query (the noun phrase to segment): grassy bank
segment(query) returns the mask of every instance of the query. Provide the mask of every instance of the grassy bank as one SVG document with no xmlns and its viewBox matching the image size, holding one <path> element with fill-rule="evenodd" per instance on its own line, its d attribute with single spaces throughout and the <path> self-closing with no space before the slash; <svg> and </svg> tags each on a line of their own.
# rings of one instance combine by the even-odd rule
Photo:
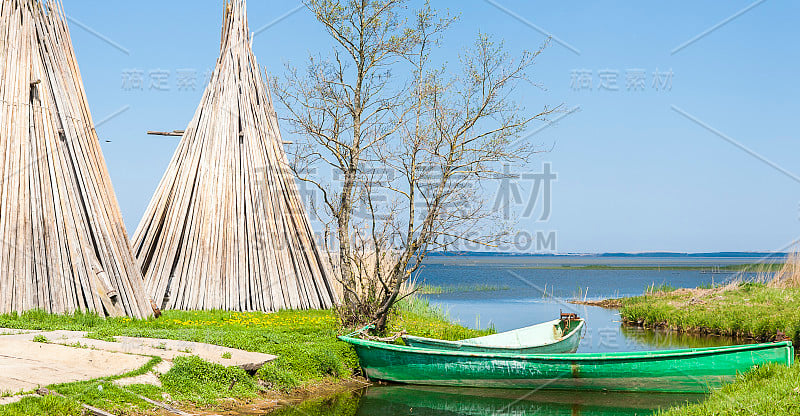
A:
<svg viewBox="0 0 800 416">
<path fill-rule="evenodd" d="M 228 347 L 277 355 L 278 359 L 265 365 L 253 376 L 236 367 L 228 368 L 193 358 L 176 359 L 173 368 L 161 376 L 162 388 L 140 385 L 121 388 L 111 384 L 115 377 L 48 387 L 66 397 L 28 398 L 11 405 L 0 407 L 0 414 L 13 416 L 28 415 L 81 415 L 80 403 L 126 414 L 150 411 L 154 408 L 137 395 L 161 401 L 168 395 L 176 404 L 206 407 L 213 406 L 220 398 L 253 399 L 266 392 L 288 392 L 322 383 L 332 383 L 351 378 L 357 371 L 358 361 L 351 347 L 335 338 L 343 332 L 331 311 L 283 311 L 271 314 L 253 313 L 166 311 L 161 318 L 139 321 L 122 318 L 103 319 L 93 315 L 77 314 L 70 316 L 58 316 L 36 311 L 0 316 L 0 327 L 43 330 L 77 330 L 89 332 L 89 337 L 110 340 L 117 336 L 131 336 L 170 339 L 209 343 Z M 393 330 L 405 329 L 408 333 L 452 339 L 484 334 L 488 331 L 475 331 L 450 323 L 444 313 L 432 308 L 425 301 L 405 300 L 398 308 L 390 323 Z M 134 373 L 145 374 L 159 359 L 155 359 Z"/>
<path fill-rule="evenodd" d="M 446 312 L 431 305 L 425 298 L 410 297 L 402 301 L 397 307 L 389 326 L 389 332 L 397 332 L 404 328 L 410 334 L 419 336 L 449 340 L 456 340 L 482 336 L 491 334 L 495 332 L 493 327 L 477 330 L 453 324 Z"/>
<path fill-rule="evenodd" d="M 708 415 L 725 416 L 752 415 L 765 415 L 784 416 L 800 414 L 800 363 L 790 367 L 772 365 L 759 368 L 740 376 L 736 382 L 728 385 L 713 393 L 703 402 L 696 404 L 679 407 L 660 413 L 661 416 L 704 416 Z"/>
<path fill-rule="evenodd" d="M 800 339 L 800 310 L 797 306 L 800 302 L 800 288 L 773 288 L 760 283 L 742 283 L 737 285 L 723 287 L 690 289 L 656 288 L 641 296 L 622 300 L 621 317 L 625 323 L 652 328 L 663 328 L 675 330 L 750 338 L 762 341 L 772 341 L 780 331 L 796 342 Z"/>
<path fill-rule="evenodd" d="M 800 301 L 800 289 L 795 287 L 773 287 L 760 283 L 747 282 L 718 287 L 711 287 L 692 289 L 678 289 L 667 287 L 652 287 L 642 296 L 620 300 L 620 313 L 624 323 L 652 328 L 665 328 L 673 330 L 751 338 L 757 341 L 773 341 L 780 332 L 796 342 L 800 339 L 800 311 L 797 306 Z M 697 404 L 678 407 L 662 413 L 666 416 L 715 415 L 794 415 L 800 413 L 800 363 L 790 367 L 771 365 L 755 369 L 740 376 L 737 381 L 711 394 L 707 400 Z"/>
<path fill-rule="evenodd" d="M 484 284 L 469 285 L 441 286 L 429 285 L 425 284 L 417 288 L 415 293 L 422 295 L 432 295 L 458 293 L 483 292 L 489 292 L 510 290 L 509 286 L 492 285 Z"/>
</svg>

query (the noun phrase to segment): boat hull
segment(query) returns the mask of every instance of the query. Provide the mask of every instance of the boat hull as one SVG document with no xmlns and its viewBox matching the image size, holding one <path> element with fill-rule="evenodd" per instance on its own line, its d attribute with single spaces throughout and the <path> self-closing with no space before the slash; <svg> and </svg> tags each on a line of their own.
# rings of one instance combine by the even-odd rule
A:
<svg viewBox="0 0 800 416">
<path fill-rule="evenodd" d="M 502 345 L 502 339 L 498 339 L 498 345 L 489 346 L 470 342 L 472 340 L 449 341 L 410 336 L 404 336 L 403 339 L 407 346 L 414 347 L 469 352 L 494 353 L 531 354 L 574 353 L 578 349 L 585 324 L 583 320 L 574 321 L 566 335 L 562 338 L 538 345 L 532 345 L 523 347 L 507 346 Z M 551 326 L 558 320 L 539 325 L 544 326 Z M 509 336 L 514 336 L 515 331 L 509 331 Z M 491 336 L 495 337 L 505 335 L 501 333 Z M 489 337 L 478 338 L 478 339 L 489 338 Z"/>
<path fill-rule="evenodd" d="M 734 380 L 737 375 L 750 370 L 753 366 L 774 363 L 791 365 L 793 358 L 792 342 L 683 350 L 627 353 L 528 355 L 469 353 L 425 349 L 394 345 L 345 337 L 339 337 L 354 346 L 366 375 L 372 379 L 411 384 L 451 386 L 542 389 L 591 390 L 600 391 L 708 392 Z"/>
</svg>

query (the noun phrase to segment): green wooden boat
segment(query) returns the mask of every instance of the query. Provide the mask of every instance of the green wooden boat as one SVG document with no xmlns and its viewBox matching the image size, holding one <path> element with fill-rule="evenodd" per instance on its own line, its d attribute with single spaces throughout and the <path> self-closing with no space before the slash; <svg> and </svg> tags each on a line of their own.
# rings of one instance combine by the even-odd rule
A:
<svg viewBox="0 0 800 416">
<path fill-rule="evenodd" d="M 413 347 L 472 352 L 528 354 L 541 353 L 574 353 L 578 349 L 585 323 L 583 319 L 577 318 L 563 318 L 518 329 L 486 336 L 455 341 L 450 341 L 406 335 L 402 337 L 405 344 Z"/>
<path fill-rule="evenodd" d="M 372 379 L 411 384 L 450 386 L 618 391 L 691 392 L 707 392 L 735 379 L 736 375 L 747 371 L 754 366 L 772 363 L 792 365 L 794 351 L 790 341 L 736 346 L 641 352 L 568 354 L 517 354 L 450 351 L 404 346 L 360 339 L 341 335 L 339 339 L 353 345 L 367 376 Z"/>
</svg>

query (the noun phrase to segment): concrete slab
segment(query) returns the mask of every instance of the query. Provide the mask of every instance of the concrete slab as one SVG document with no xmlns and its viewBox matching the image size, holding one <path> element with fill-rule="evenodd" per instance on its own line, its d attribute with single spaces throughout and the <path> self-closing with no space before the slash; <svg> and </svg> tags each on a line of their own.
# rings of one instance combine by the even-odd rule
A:
<svg viewBox="0 0 800 416">
<path fill-rule="evenodd" d="M 238 366 L 249 371 L 255 371 L 261 368 L 264 364 L 277 358 L 277 356 L 263 353 L 253 352 L 230 348 L 204 343 L 161 339 L 122 337 L 115 337 L 119 343 L 130 346 L 138 346 L 156 351 L 153 355 L 158 355 L 158 351 L 167 355 L 197 356 L 209 362 L 220 364 L 226 366 Z"/>
<path fill-rule="evenodd" d="M 163 361 L 158 364 L 149 372 L 143 375 L 115 380 L 114 383 L 120 386 L 125 386 L 139 384 L 147 384 L 160 387 L 161 385 L 159 375 L 168 372 L 173 367 L 173 363 L 170 361 Z"/>
<path fill-rule="evenodd" d="M 0 397 L 0 406 L 2 406 L 12 404 L 18 402 L 27 397 L 40 397 L 37 395 L 31 395 L 25 394 L 27 395 L 19 395 L 3 397 Z"/>
<path fill-rule="evenodd" d="M 145 384 L 160 387 L 162 386 L 160 379 L 157 374 L 150 372 L 145 374 L 133 377 L 125 378 L 116 380 L 112 383 L 120 386 L 124 386 Z"/>
<path fill-rule="evenodd" d="M 69 346 L 81 346 L 106 351 L 153 356 L 157 356 L 170 361 L 179 356 L 197 356 L 207 361 L 227 366 L 238 366 L 249 371 L 255 371 L 268 362 L 278 357 L 273 355 L 223 347 L 215 345 L 195 342 L 161 339 L 129 337 L 120 336 L 114 337 L 118 342 L 112 342 L 86 338 L 87 332 L 83 331 L 33 331 L 11 334 L 3 336 L 0 340 L 20 340 L 31 341 L 38 335 L 44 336 L 49 342 Z M 0 329 L 0 333 L 4 331 L 20 331 Z M 231 358 L 222 358 L 229 355 Z"/>
<path fill-rule="evenodd" d="M 16 335 L 30 333 L 36 332 L 40 332 L 42 331 L 26 330 L 14 329 L 4 328 L 0 328 L 0 336 L 7 335 Z"/>
<path fill-rule="evenodd" d="M 71 382 L 121 374 L 138 369 L 149 361 L 149 357 L 143 356 L 41 343 L 0 337 L 0 387 L 1 393 L 16 393 L 33 390 L 39 387 L 57 383 Z"/>
<path fill-rule="evenodd" d="M 87 335 L 87 331 L 67 331 L 63 330 L 53 331 L 28 331 L 8 329 L 0 329 L 0 334 L 7 330 L 8 332 L 0 338 L 0 341 L 13 340 L 19 340 L 32 341 L 36 336 L 41 335 L 46 337 L 50 342 L 54 342 L 58 340 L 62 340 L 78 338 L 82 338 Z M 19 331 L 15 333 L 12 331 Z"/>
<path fill-rule="evenodd" d="M 152 372 L 156 373 L 157 374 L 164 374 L 168 372 L 174 365 L 171 361 L 162 361 L 153 368 Z"/>
<path fill-rule="evenodd" d="M 52 384 L 79 381 L 122 374 L 139 368 L 148 362 L 153 355 L 165 360 L 149 374 L 120 381 L 121 385 L 161 383 L 156 375 L 168 372 L 175 358 L 181 356 L 197 356 L 207 361 L 228 366 L 237 366 L 253 372 L 277 357 L 273 355 L 251 352 L 202 343 L 151 338 L 117 337 L 115 342 L 85 338 L 86 331 L 25 331 L 0 329 L 0 345 L 0 393 L 17 393 Z M 49 343 L 32 342 L 36 336 L 44 336 Z"/>
</svg>

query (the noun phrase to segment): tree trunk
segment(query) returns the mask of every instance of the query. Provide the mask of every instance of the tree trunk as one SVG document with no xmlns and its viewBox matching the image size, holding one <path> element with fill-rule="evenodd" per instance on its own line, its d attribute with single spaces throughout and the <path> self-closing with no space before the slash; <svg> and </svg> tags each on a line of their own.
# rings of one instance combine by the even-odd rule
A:
<svg viewBox="0 0 800 416">
<path fill-rule="evenodd" d="M 382 313 L 377 318 L 375 325 L 375 331 L 379 333 L 381 333 L 385 331 L 387 324 L 389 313 Z"/>
<path fill-rule="evenodd" d="M 350 191 L 346 189 L 348 180 L 346 176 L 341 202 L 340 210 L 337 223 L 338 228 L 339 248 L 339 264 L 341 280 L 344 287 L 344 297 L 343 301 L 346 306 L 352 306 L 357 300 L 355 292 L 356 290 L 352 266 L 352 257 L 349 232 L 350 212 L 349 206 L 351 201 L 346 195 Z"/>
</svg>

